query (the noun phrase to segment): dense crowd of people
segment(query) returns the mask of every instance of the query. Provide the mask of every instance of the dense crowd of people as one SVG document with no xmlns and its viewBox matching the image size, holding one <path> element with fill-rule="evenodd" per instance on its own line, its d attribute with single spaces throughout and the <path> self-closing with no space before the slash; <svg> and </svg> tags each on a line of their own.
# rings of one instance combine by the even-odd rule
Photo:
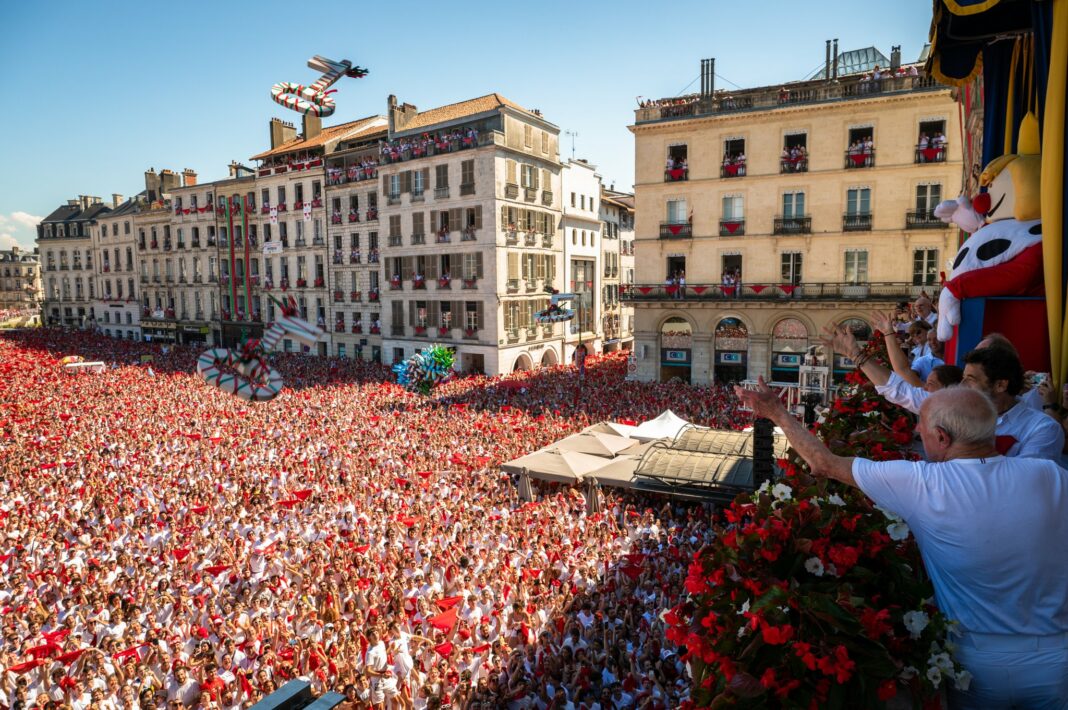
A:
<svg viewBox="0 0 1068 710">
<path fill-rule="evenodd" d="M 668 408 L 700 425 L 739 426 L 747 419 L 728 390 L 624 381 L 624 358 L 590 356 L 582 381 L 573 368 L 558 367 L 501 378 L 463 377 L 422 398 L 388 382 L 388 370 L 375 364 L 292 354 L 271 356 L 288 387 L 270 404 L 250 404 L 211 387 L 195 376 L 196 350 L 40 329 L 7 334 L 1 339 L 0 476 L 0 616 L 4 637 L 0 703 L 10 708 L 240 708 L 254 703 L 294 677 L 347 695 L 347 708 L 676 708 L 689 694 L 688 679 L 676 648 L 664 640 L 659 613 L 678 601 L 691 556 L 711 539 L 709 511 L 701 506 L 601 490 L 601 511 L 591 514 L 580 491 L 561 487 L 541 488 L 534 501 L 523 501 L 498 465 L 604 419 L 646 419 Z M 109 364 L 100 374 L 72 375 L 58 363 L 72 353 Z"/>
</svg>

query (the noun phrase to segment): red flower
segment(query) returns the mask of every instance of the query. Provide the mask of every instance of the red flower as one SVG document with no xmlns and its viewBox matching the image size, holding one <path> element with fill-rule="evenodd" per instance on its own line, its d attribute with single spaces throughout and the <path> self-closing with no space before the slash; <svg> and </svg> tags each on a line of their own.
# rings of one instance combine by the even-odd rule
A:
<svg viewBox="0 0 1068 710">
<path fill-rule="evenodd" d="M 765 642 L 771 645 L 779 645 L 787 643 L 793 636 L 794 631 L 793 627 L 788 624 L 779 627 L 771 626 L 766 624 L 761 627 L 762 636 Z"/>
<path fill-rule="evenodd" d="M 820 659 L 811 652 L 811 645 L 807 643 L 798 641 L 794 645 L 794 650 L 795 654 L 809 670 L 815 671 L 818 665 Z"/>
<path fill-rule="evenodd" d="M 760 683 L 764 688 L 771 689 L 775 689 L 777 686 L 776 676 L 773 668 L 767 668 L 761 677 Z"/>
<path fill-rule="evenodd" d="M 840 575 L 845 573 L 856 564 L 859 558 L 859 550 L 855 547 L 844 545 L 833 545 L 828 552 L 828 556 L 835 565 Z"/>
<path fill-rule="evenodd" d="M 883 635 L 891 632 L 892 628 L 889 622 L 889 610 L 887 609 L 876 611 L 870 608 L 866 608 L 862 613 L 860 620 L 870 638 L 874 640 L 878 639 Z"/>
<path fill-rule="evenodd" d="M 877 696 L 881 701 L 886 701 L 896 696 L 897 692 L 896 682 L 892 679 L 888 679 L 879 685 L 877 692 Z"/>
</svg>

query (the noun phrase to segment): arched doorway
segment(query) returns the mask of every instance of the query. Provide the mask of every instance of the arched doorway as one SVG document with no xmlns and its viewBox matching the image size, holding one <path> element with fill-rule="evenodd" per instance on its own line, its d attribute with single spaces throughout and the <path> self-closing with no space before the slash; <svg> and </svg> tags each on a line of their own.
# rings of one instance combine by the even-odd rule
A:
<svg viewBox="0 0 1068 710">
<path fill-rule="evenodd" d="M 715 381 L 722 383 L 740 382 L 747 379 L 748 342 L 748 330 L 744 323 L 738 318 L 729 317 L 721 320 L 717 325 L 715 331 Z"/>
<path fill-rule="evenodd" d="M 527 371 L 532 369 L 533 366 L 532 361 L 529 355 L 524 353 L 517 358 L 513 367 L 513 372 Z"/>
<path fill-rule="evenodd" d="M 799 368 L 803 363 L 804 357 L 809 341 L 809 334 L 806 325 L 797 318 L 784 318 L 776 323 L 772 331 L 772 346 L 771 379 L 776 382 L 793 383 L 799 383 Z"/>
<path fill-rule="evenodd" d="M 558 361 L 557 353 L 551 349 L 547 349 L 543 354 L 541 361 L 541 367 L 551 367 L 556 365 Z"/>
<path fill-rule="evenodd" d="M 838 325 L 845 325 L 852 331 L 854 336 L 863 349 L 872 336 L 873 331 L 869 323 L 860 318 L 847 318 Z M 842 384 L 846 376 L 855 369 L 854 362 L 844 355 L 839 353 L 834 353 L 833 364 L 833 379 L 836 384 Z"/>
<path fill-rule="evenodd" d="M 681 317 L 675 316 L 667 319 L 662 325 L 660 331 L 661 360 L 660 375 L 660 382 L 666 382 L 676 378 L 688 384 L 691 380 L 692 348 L 692 328 L 689 322 Z"/>
</svg>

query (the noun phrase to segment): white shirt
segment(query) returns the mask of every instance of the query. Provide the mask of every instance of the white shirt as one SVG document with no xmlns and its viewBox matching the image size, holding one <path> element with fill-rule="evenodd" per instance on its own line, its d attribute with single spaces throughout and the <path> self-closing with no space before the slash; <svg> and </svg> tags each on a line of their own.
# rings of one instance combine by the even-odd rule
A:
<svg viewBox="0 0 1068 710">
<path fill-rule="evenodd" d="M 852 470 L 859 488 L 879 506 L 894 512 L 906 521 L 917 541 L 941 611 L 969 631 L 981 633 L 1047 635 L 1068 631 L 1068 557 L 1063 552 L 1063 540 L 1068 539 L 1068 472 L 1049 460 L 996 457 L 977 459 L 958 459 L 943 463 L 854 460 Z"/>
<path fill-rule="evenodd" d="M 999 439 L 999 452 L 1007 441 L 1002 437 L 1009 437 L 1013 440 L 1003 454 L 1010 457 L 1044 458 L 1059 462 L 1064 444 L 1064 431 L 1053 419 L 1021 402 L 1017 402 L 1015 406 L 1000 415 L 997 420 L 996 434 Z M 920 407 L 930 394 L 922 388 L 910 385 L 894 372 L 885 385 L 875 387 L 877 392 L 892 403 L 903 407 L 914 413 L 919 413 Z"/>
</svg>

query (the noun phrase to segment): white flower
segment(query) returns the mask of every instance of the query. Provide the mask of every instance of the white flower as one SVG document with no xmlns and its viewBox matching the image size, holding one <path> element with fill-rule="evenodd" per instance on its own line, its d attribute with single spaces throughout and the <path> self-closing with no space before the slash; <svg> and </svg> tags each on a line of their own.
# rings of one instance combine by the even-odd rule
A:
<svg viewBox="0 0 1068 710">
<path fill-rule="evenodd" d="M 906 523 L 899 521 L 894 521 L 886 529 L 890 538 L 895 541 L 903 541 L 909 536 L 910 530 Z"/>
<path fill-rule="evenodd" d="M 955 671 L 953 660 L 948 653 L 940 653 L 930 658 L 928 662 L 931 665 L 938 667 L 941 671 L 947 675 L 953 675 Z"/>
<path fill-rule="evenodd" d="M 873 506 L 878 510 L 885 516 L 888 521 L 895 522 L 903 520 L 895 513 L 879 506 Z"/>
<path fill-rule="evenodd" d="M 771 490 L 772 495 L 779 501 L 784 501 L 792 498 L 792 487 L 779 483 L 773 486 Z"/>
<path fill-rule="evenodd" d="M 745 602 L 742 605 L 740 609 L 736 614 L 741 615 L 749 612 L 750 606 L 750 600 L 747 598 Z"/>
<path fill-rule="evenodd" d="M 757 489 L 756 494 L 758 495 L 763 493 L 767 493 L 769 490 L 771 485 L 769 480 L 765 480 L 759 488 Z"/>
<path fill-rule="evenodd" d="M 907 681 L 910 680 L 918 675 L 918 671 L 915 667 L 911 666 L 907 666 L 903 668 L 901 673 L 899 677 L 903 680 Z"/>
<path fill-rule="evenodd" d="M 868 418 L 877 418 L 881 417 L 881 412 L 875 410 L 864 412 L 863 415 Z"/>
<path fill-rule="evenodd" d="M 827 503 L 837 506 L 845 506 L 845 501 L 837 494 L 833 494 L 827 498 Z"/>
<path fill-rule="evenodd" d="M 938 667 L 932 666 L 927 669 L 926 676 L 935 688 L 938 688 L 942 679 L 942 672 Z"/>
<path fill-rule="evenodd" d="M 749 626 L 747 624 L 742 626 L 738 629 L 737 636 L 740 639 L 744 637 L 749 631 Z"/>
<path fill-rule="evenodd" d="M 973 677 L 971 673 L 963 669 L 960 673 L 956 674 L 954 680 L 957 690 L 966 691 L 970 688 L 970 683 Z"/>
<path fill-rule="evenodd" d="M 820 558 L 814 556 L 805 561 L 805 570 L 817 577 L 823 576 L 825 572 L 825 568 Z"/>
<path fill-rule="evenodd" d="M 903 616 L 903 623 L 913 639 L 919 639 L 930 620 L 928 614 L 922 611 L 908 611 Z"/>
</svg>

